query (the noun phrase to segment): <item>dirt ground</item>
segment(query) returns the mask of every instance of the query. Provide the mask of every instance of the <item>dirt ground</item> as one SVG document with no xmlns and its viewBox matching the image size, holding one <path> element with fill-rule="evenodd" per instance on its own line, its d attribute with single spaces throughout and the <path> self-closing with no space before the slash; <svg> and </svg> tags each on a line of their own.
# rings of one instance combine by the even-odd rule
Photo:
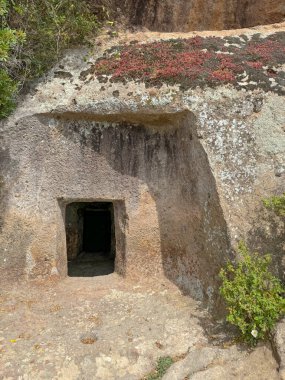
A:
<svg viewBox="0 0 285 380">
<path fill-rule="evenodd" d="M 38 283 L 17 285 L 11 289 L 1 290 L 0 307 L 0 379 L 21 379 L 25 380 L 48 379 L 127 379 L 140 379 L 155 367 L 156 360 L 163 355 L 175 357 L 186 354 L 190 347 L 205 345 L 207 340 L 202 327 L 203 321 L 207 316 L 195 301 L 183 295 L 174 287 L 165 281 L 159 284 L 148 284 L 144 286 L 126 281 L 115 274 L 106 276 L 90 278 L 67 278 L 60 282 L 42 284 Z"/>
</svg>

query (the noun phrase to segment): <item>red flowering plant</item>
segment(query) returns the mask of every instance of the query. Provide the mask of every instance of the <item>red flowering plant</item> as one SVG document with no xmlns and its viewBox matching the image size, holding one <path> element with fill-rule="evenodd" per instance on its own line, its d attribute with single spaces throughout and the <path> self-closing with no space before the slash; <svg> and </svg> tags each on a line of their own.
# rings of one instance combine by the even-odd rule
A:
<svg viewBox="0 0 285 380">
<path fill-rule="evenodd" d="M 95 63 L 94 70 L 95 75 L 99 77 L 107 77 L 112 81 L 123 81 L 132 80 L 145 83 L 150 86 L 160 86 L 164 83 L 171 85 L 178 84 L 185 88 L 203 87 L 208 86 L 213 87 L 223 84 L 231 83 L 239 88 L 246 85 L 250 88 L 262 87 L 266 91 L 270 90 L 280 93 L 285 93 L 285 72 L 277 69 L 285 62 L 285 32 L 279 32 L 263 39 L 259 34 L 252 36 L 250 40 L 245 36 L 219 38 L 215 37 L 196 37 L 188 39 L 175 39 L 142 44 L 136 43 L 117 47 L 105 52 L 104 56 Z M 276 82 L 272 88 L 272 79 L 272 76 Z"/>
</svg>

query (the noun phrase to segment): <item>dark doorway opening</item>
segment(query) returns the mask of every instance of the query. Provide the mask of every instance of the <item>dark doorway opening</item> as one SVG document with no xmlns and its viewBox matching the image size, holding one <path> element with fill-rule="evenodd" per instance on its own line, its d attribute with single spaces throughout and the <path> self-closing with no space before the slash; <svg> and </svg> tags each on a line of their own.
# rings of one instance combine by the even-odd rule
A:
<svg viewBox="0 0 285 380">
<path fill-rule="evenodd" d="M 66 206 L 66 234 L 67 248 L 68 270 L 68 276 L 75 277 L 89 277 L 106 275 L 114 272 L 115 260 L 115 240 L 114 213 L 113 204 L 110 202 L 74 202 Z"/>
</svg>

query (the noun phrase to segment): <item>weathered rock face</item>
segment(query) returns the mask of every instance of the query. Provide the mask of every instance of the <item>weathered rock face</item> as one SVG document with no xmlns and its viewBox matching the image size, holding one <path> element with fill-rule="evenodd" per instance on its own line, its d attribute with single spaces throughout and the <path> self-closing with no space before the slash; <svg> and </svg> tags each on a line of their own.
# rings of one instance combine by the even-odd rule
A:
<svg viewBox="0 0 285 380">
<path fill-rule="evenodd" d="M 11 281 L 19 277 L 48 278 L 54 275 L 65 277 L 67 265 L 65 221 L 66 205 L 73 202 L 89 202 L 102 201 L 113 202 L 116 228 L 116 272 L 124 276 L 144 279 L 153 277 L 170 279 L 185 292 L 212 305 L 217 295 L 218 273 L 221 266 L 230 256 L 239 239 L 245 239 L 251 248 L 273 253 L 275 269 L 282 277 L 284 269 L 284 225 L 262 206 L 261 198 L 284 191 L 285 157 L 284 127 L 285 121 L 282 74 L 284 69 L 280 62 L 275 69 L 280 89 L 275 93 L 267 87 L 255 86 L 255 91 L 236 88 L 232 84 L 182 89 L 176 84 L 154 88 L 122 78 L 118 81 L 111 80 L 107 75 L 99 77 L 93 69 L 96 61 L 105 51 L 98 51 L 86 63 L 85 52 L 78 51 L 69 55 L 51 73 L 46 82 L 38 85 L 34 93 L 29 95 L 11 118 L 2 125 L 3 139 L 1 154 L 5 158 L 1 176 L 2 190 L 1 213 L 3 220 L 0 238 L 1 256 L 1 275 Z"/>
<path fill-rule="evenodd" d="M 242 21 L 242 14 L 245 14 L 244 18 L 245 22 L 240 24 L 243 27 L 252 27 L 250 26 L 269 24 L 276 23 L 284 20 L 285 16 L 285 4 L 284 0 L 279 1 L 273 0 L 254 0 L 250 1 L 244 1 L 244 8 L 240 5 L 239 12 Z"/>
<path fill-rule="evenodd" d="M 203 148 L 195 131 L 195 122 L 193 115 L 185 113 L 173 115 L 145 115 L 142 123 L 121 122 L 121 115 L 113 116 L 118 122 L 96 122 L 80 113 L 71 117 L 36 116 L 24 118 L 11 129 L 5 139 L 5 145 L 10 147 L 10 155 L 17 157 L 16 172 L 10 165 L 10 175 L 16 179 L 16 186 L 6 201 L 11 205 L 6 220 L 6 243 L 9 253 L 5 265 L 7 272 L 12 270 L 20 277 L 24 272 L 31 278 L 39 277 L 53 273 L 66 274 L 65 224 L 61 217 L 65 215 L 66 204 L 76 201 L 89 201 L 104 200 L 113 201 L 115 210 L 116 252 L 116 272 L 131 277 L 147 278 L 164 274 L 185 291 L 194 293 L 197 298 L 203 299 L 204 286 L 212 294 L 216 274 L 223 260 L 223 253 L 229 249 L 226 227 L 220 206 L 214 180 Z M 19 250 L 18 239 L 24 248 L 25 262 L 19 263 L 17 257 Z M 30 137 L 24 144 L 25 136 Z M 22 237 L 18 236 L 20 229 Z M 211 260 L 211 266 L 206 265 Z"/>
<path fill-rule="evenodd" d="M 273 345 L 274 345 L 279 364 L 280 364 L 279 369 L 279 373 L 282 380 L 284 380 L 285 378 L 285 321 L 283 318 L 277 325 L 275 329 L 275 333 Z"/>
<path fill-rule="evenodd" d="M 212 380 L 224 379 L 235 380 L 236 378 L 252 380 L 265 380 L 269 379 L 276 380 L 281 380 L 278 371 L 277 364 L 274 358 L 271 350 L 267 347 L 259 347 L 250 353 L 240 351 L 235 347 L 231 347 L 227 349 L 203 347 L 205 348 L 198 348 L 190 349 L 186 357 L 181 361 L 173 365 L 162 378 L 162 380 L 181 380 L 187 378 L 195 380 L 201 380 L 205 379 Z"/>
<path fill-rule="evenodd" d="M 216 1 L 208 0 L 167 0 L 163 1 L 159 0 L 126 0 L 122 7 L 122 1 L 116 5 L 123 8 L 130 16 L 130 22 L 135 25 L 139 25 L 144 26 L 153 31 L 163 31 L 167 32 L 180 31 L 186 32 L 194 30 L 216 30 L 240 28 L 248 27 L 258 25 L 275 23 L 283 20 L 285 16 L 285 0 L 220 0 Z"/>
</svg>

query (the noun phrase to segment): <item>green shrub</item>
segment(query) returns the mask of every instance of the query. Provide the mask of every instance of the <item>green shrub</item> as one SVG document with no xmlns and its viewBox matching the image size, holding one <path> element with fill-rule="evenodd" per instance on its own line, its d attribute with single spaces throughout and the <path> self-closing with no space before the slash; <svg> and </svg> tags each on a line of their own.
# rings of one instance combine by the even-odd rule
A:
<svg viewBox="0 0 285 380">
<path fill-rule="evenodd" d="M 270 255 L 261 256 L 257 253 L 250 254 L 245 244 L 242 241 L 239 245 L 239 251 L 241 255 L 241 260 L 235 265 L 228 263 L 225 268 L 220 271 L 220 277 L 222 281 L 220 292 L 226 303 L 228 313 L 227 317 L 227 321 L 239 328 L 243 340 L 251 345 L 255 345 L 257 341 L 268 338 L 272 329 L 285 310 L 284 290 L 279 279 L 272 274 L 269 269 L 271 259 Z"/>
<path fill-rule="evenodd" d="M 265 207 L 274 211 L 277 215 L 281 216 L 285 216 L 285 192 L 283 195 L 279 196 L 274 196 L 263 200 L 263 203 Z"/>
<path fill-rule="evenodd" d="M 97 16 L 89 6 L 90 2 L 83 0 L 16 0 L 12 1 L 0 0 L 0 91 L 0 118 L 7 116 L 13 109 L 17 88 L 23 88 L 27 81 L 38 77 L 45 73 L 61 56 L 64 49 L 86 44 L 89 38 L 95 34 L 101 25 Z M 99 15 L 103 19 L 105 11 Z"/>
<path fill-rule="evenodd" d="M 30 1 L 22 0 L 16 0 L 9 14 L 9 22 L 12 27 L 18 29 L 25 30 L 26 36 L 26 40 L 17 54 L 20 63 L 17 74 L 21 80 L 40 76 L 58 60 L 64 49 L 87 43 L 89 37 L 93 35 L 99 28 L 100 24 L 96 16 L 90 9 L 88 2 L 84 0 L 34 0 Z"/>
<path fill-rule="evenodd" d="M 20 41 L 24 41 L 25 35 L 21 31 L 17 31 L 10 28 L 7 23 L 8 5 L 7 0 L 0 0 L 0 118 L 8 116 L 15 106 L 15 96 L 17 89 L 17 85 L 16 81 L 12 79 L 9 73 L 9 61 L 12 49 L 14 49 Z"/>
<path fill-rule="evenodd" d="M 1 69 L 0 70 L 0 118 L 3 118 L 8 116 L 13 110 L 15 106 L 15 95 L 17 88 L 17 84 L 13 81 L 5 70 Z"/>
</svg>

